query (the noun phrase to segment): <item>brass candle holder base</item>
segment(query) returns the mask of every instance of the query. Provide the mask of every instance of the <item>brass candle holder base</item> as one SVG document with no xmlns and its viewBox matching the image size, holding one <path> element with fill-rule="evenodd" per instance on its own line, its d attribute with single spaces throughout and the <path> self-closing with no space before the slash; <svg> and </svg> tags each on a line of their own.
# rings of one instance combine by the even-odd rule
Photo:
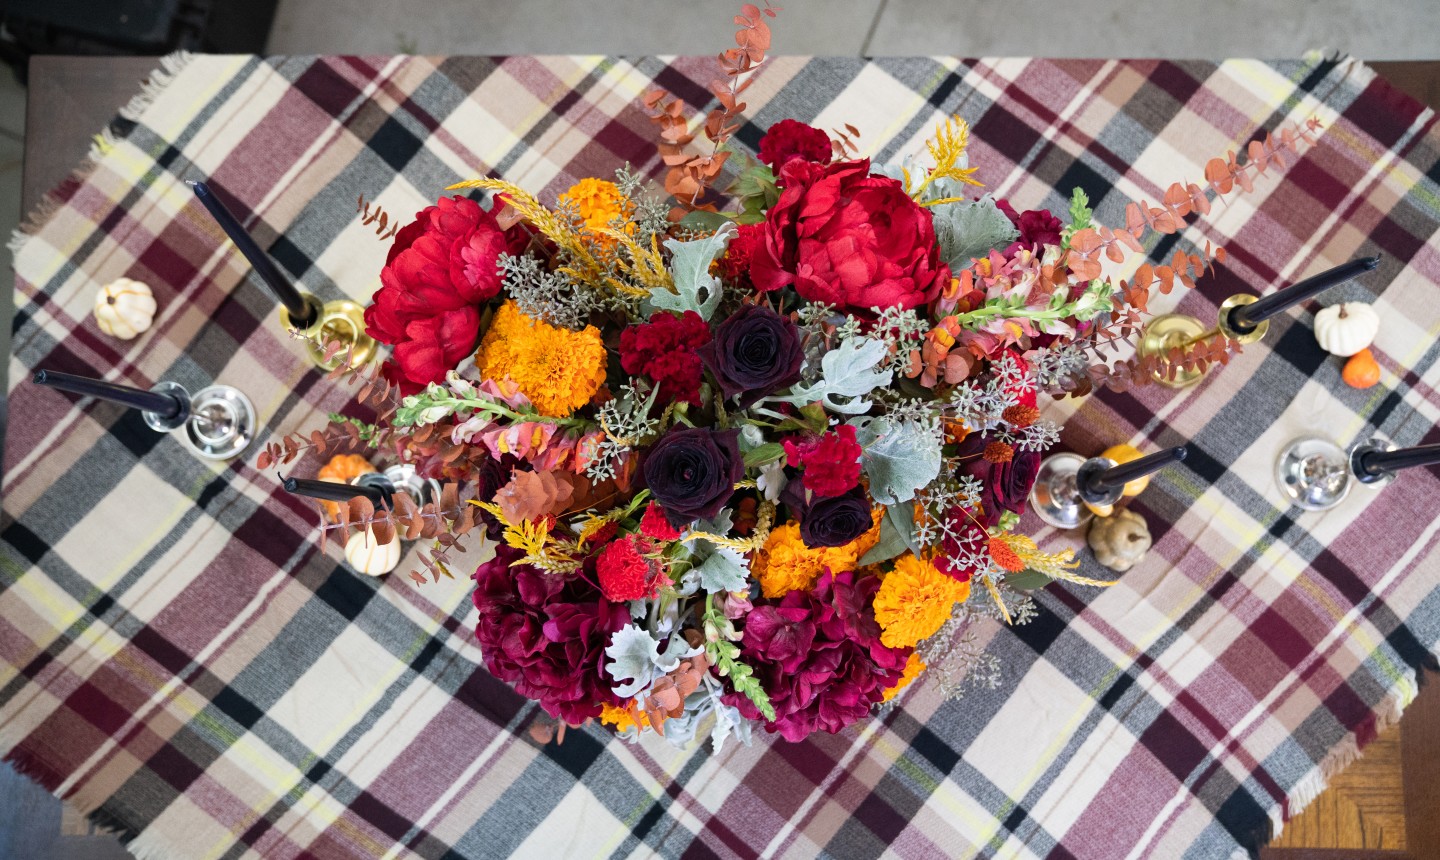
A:
<svg viewBox="0 0 1440 860">
<path fill-rule="evenodd" d="M 1232 328 L 1228 320 L 1231 309 L 1257 301 L 1259 297 L 1237 293 L 1226 299 L 1220 306 L 1216 325 L 1208 330 L 1198 318 L 1183 314 L 1167 314 L 1155 317 L 1144 328 L 1136 350 L 1143 356 L 1163 356 L 1174 348 L 1183 348 L 1220 335 L 1244 344 L 1254 343 L 1262 339 L 1268 331 L 1268 321 L 1261 322 L 1252 331 L 1241 333 Z M 1163 372 L 1156 371 L 1151 378 L 1161 384 L 1175 388 L 1185 388 L 1195 385 L 1206 375 L 1206 371 L 1178 368 L 1173 378 Z"/>
<path fill-rule="evenodd" d="M 279 310 L 281 324 L 287 330 L 297 330 L 307 338 L 306 351 L 312 363 L 322 370 L 331 371 L 344 360 L 347 350 L 342 348 L 334 357 L 327 361 L 325 355 L 326 346 L 332 342 L 340 342 L 348 347 L 353 365 L 364 365 L 374 358 L 377 351 L 377 342 L 365 333 L 364 307 L 354 301 L 342 299 L 321 303 L 315 296 L 306 294 L 305 301 L 312 311 L 310 315 L 315 321 L 308 328 L 300 328 L 294 324 L 286 307 L 282 305 Z"/>
</svg>

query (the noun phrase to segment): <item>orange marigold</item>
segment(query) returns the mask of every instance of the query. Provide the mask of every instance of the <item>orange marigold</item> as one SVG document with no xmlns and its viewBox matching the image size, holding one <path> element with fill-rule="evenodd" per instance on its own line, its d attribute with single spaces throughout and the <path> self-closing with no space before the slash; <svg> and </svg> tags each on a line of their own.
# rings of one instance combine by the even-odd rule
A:
<svg viewBox="0 0 1440 860">
<path fill-rule="evenodd" d="M 576 183 L 558 197 L 560 204 L 572 203 L 588 229 L 596 232 L 594 243 L 607 248 L 614 244 L 613 237 L 599 235 L 597 231 L 607 228 L 615 229 L 616 219 L 626 222 L 621 231 L 628 233 L 634 229 L 629 221 L 634 212 L 634 203 L 623 194 L 615 183 L 595 178 L 585 178 Z"/>
<path fill-rule="evenodd" d="M 893 570 L 885 576 L 873 600 L 875 617 L 882 630 L 881 644 L 894 648 L 912 647 L 939 630 L 951 616 L 954 604 L 967 598 L 969 593 L 969 582 L 962 583 L 940 572 L 931 562 L 918 558 L 911 552 L 897 558 Z"/>
<path fill-rule="evenodd" d="M 624 732 L 637 725 L 642 729 L 649 727 L 649 722 L 643 710 L 638 708 L 631 700 L 626 707 L 614 706 L 603 702 L 600 717 L 601 723 L 613 726 L 617 732 Z"/>
<path fill-rule="evenodd" d="M 752 559 L 751 570 L 761 584 L 763 595 L 768 598 L 780 597 L 790 591 L 809 589 L 827 566 L 834 574 L 854 570 L 860 555 L 858 544 L 865 536 L 841 547 L 812 548 L 805 545 L 800 537 L 798 523 L 788 522 L 771 530 L 764 545 Z"/>
<path fill-rule="evenodd" d="M 912 652 L 903 670 L 903 674 L 896 684 L 886 690 L 883 695 L 882 702 L 887 702 L 894 698 L 902 690 L 906 687 L 928 667 L 920 658 L 918 653 Z"/>
<path fill-rule="evenodd" d="M 476 355 L 476 363 L 482 377 L 501 382 L 508 376 L 541 414 L 552 417 L 566 417 L 588 402 L 605 380 L 607 356 L 599 331 L 592 325 L 579 332 L 532 319 L 521 312 L 513 301 L 507 301 L 497 311 Z"/>
</svg>

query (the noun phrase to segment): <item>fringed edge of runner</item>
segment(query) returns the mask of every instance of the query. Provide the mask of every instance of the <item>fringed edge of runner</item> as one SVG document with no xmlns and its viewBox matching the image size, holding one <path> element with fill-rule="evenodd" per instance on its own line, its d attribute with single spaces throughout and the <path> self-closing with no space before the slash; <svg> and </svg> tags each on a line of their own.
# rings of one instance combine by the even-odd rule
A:
<svg viewBox="0 0 1440 860">
<path fill-rule="evenodd" d="M 1362 724 L 1348 734 L 1303 778 L 1287 793 L 1285 803 L 1278 809 L 1272 810 L 1266 832 L 1257 833 L 1255 843 L 1245 846 L 1252 857 L 1258 857 L 1260 849 L 1280 835 L 1284 824 L 1298 816 L 1329 787 L 1331 781 L 1363 755 L 1364 750 L 1375 738 L 1399 724 L 1405 710 L 1414 702 L 1422 685 L 1427 682 L 1426 671 L 1440 671 L 1440 649 L 1426 655 L 1420 666 L 1410 668 L 1395 687 L 1372 711 L 1372 719 Z"/>
<path fill-rule="evenodd" d="M 150 72 L 142 82 L 140 90 L 124 105 L 118 109 L 117 116 L 94 136 L 87 156 L 53 189 L 45 193 L 9 237 L 6 246 L 11 253 L 11 266 L 13 270 L 15 258 L 29 239 L 45 225 L 62 206 L 67 196 L 66 192 L 88 179 L 102 158 L 115 147 L 126 132 L 116 128 L 117 122 L 122 120 L 133 124 L 154 102 L 193 59 L 194 55 L 187 51 L 177 51 L 160 58 L 160 67 Z"/>
</svg>

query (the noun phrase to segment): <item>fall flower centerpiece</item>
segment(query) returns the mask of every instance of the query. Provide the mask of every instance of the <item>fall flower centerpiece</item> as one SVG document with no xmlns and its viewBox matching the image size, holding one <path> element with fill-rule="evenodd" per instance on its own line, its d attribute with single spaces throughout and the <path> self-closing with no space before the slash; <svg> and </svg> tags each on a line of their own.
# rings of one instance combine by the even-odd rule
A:
<svg viewBox="0 0 1440 860">
<path fill-rule="evenodd" d="M 657 90 L 643 99 L 660 132 L 666 201 L 630 171 L 580 181 L 548 205 L 500 178 L 465 181 L 396 232 L 366 322 L 370 334 L 393 350 L 376 370 L 341 363 L 332 376 L 357 384 L 374 421 L 334 416 L 329 427 L 269 444 L 260 465 L 291 462 L 304 451 L 365 450 L 373 460 L 407 464 L 446 488 L 426 503 L 400 492 L 385 506 L 361 497 L 333 507 L 321 528 L 383 542 L 425 539 L 419 585 L 452 576 L 457 545 L 484 540 L 494 551 L 473 573 L 478 638 L 488 670 L 567 724 L 598 718 L 629 738 L 653 731 L 678 744 L 709 731 L 716 745 L 759 728 L 793 740 L 857 723 L 929 668 L 943 686 L 982 659 L 956 629 L 977 614 L 1023 622 L 1031 606 L 1016 577 L 1078 580 L 1071 551 L 1047 552 L 1015 530 L 1042 457 L 1060 429 L 1040 416 L 1037 394 L 1081 395 L 1096 385 L 1138 384 L 1170 367 L 1225 360 L 1236 344 L 1207 341 L 1164 356 L 1104 358 L 1106 348 L 1134 336 L 1152 292 L 1190 285 L 1222 251 L 1207 247 L 1114 279 L 1103 268 L 1141 250 L 1148 233 L 1169 233 L 1312 138 L 1314 125 L 1256 143 L 1243 166 L 1233 155 L 1210 162 L 1203 182 L 1172 185 L 1160 205 L 1131 204 L 1122 227 L 1099 226 L 1078 189 L 1066 214 L 1019 210 L 985 193 L 967 159 L 968 127 L 957 117 L 940 124 L 924 152 L 895 165 L 858 157 L 854 129 L 830 133 L 787 119 L 772 126 L 751 158 L 730 143 L 751 72 L 764 61 L 774 9 L 744 6 L 735 47 L 721 56 L 715 108 L 694 134 L 682 105 Z M 732 177 L 725 196 L 710 189 L 722 174 Z"/>
</svg>

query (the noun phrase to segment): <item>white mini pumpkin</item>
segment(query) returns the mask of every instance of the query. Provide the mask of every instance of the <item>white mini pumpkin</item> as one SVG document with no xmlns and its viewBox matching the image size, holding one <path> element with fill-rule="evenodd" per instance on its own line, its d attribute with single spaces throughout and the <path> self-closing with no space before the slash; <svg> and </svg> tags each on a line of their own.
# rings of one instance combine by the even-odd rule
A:
<svg viewBox="0 0 1440 860">
<path fill-rule="evenodd" d="M 1371 305 L 1364 303 L 1348 302 L 1322 309 L 1316 314 L 1314 328 L 1316 338 L 1321 347 L 1331 354 L 1344 357 L 1351 356 L 1370 346 L 1378 333 L 1380 323 L 1378 315 Z"/>
<path fill-rule="evenodd" d="M 346 541 L 345 552 L 346 560 L 356 572 L 371 576 L 378 576 L 391 572 L 398 566 L 401 555 L 400 541 L 398 535 L 385 545 L 378 544 L 372 532 L 368 529 L 364 532 L 353 535 Z"/>
<path fill-rule="evenodd" d="M 128 278 L 121 278 L 101 288 L 96 297 L 94 312 L 98 325 L 104 333 L 122 340 L 132 339 L 150 328 L 157 309 L 157 304 L 148 285 Z"/>
</svg>

